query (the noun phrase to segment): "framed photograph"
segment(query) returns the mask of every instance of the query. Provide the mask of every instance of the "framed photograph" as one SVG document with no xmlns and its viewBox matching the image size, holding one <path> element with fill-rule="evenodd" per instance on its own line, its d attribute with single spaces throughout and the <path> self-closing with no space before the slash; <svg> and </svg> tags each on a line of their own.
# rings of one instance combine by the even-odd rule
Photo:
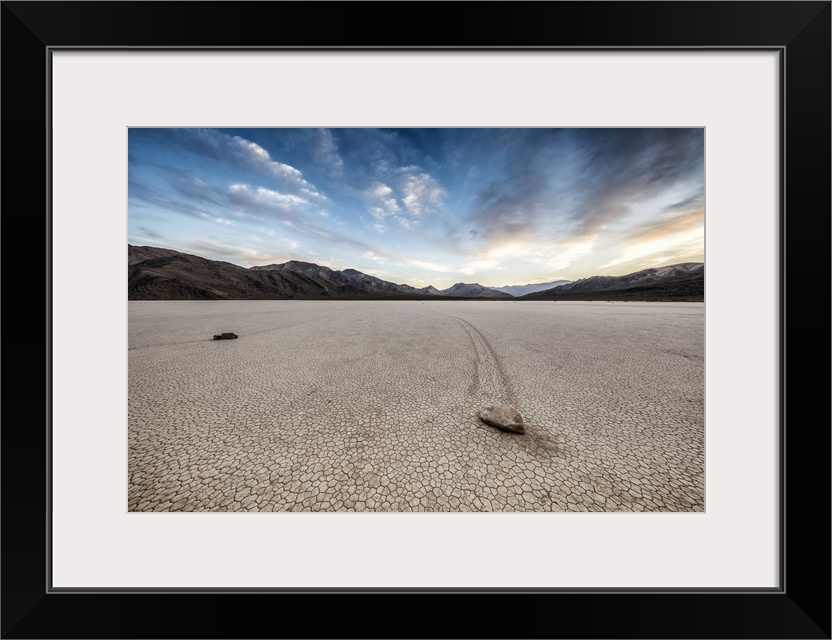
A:
<svg viewBox="0 0 832 640">
<path fill-rule="evenodd" d="M 8 416 L 3 429 L 3 637 L 245 637 L 281 635 L 265 618 L 241 613 L 317 600 L 331 613 L 309 636 L 402 635 L 397 630 L 339 626 L 359 604 L 389 603 L 398 617 L 424 596 L 452 613 L 461 597 L 524 596 L 515 602 L 567 612 L 552 637 L 830 637 L 829 546 L 829 503 L 829 408 L 803 374 L 829 353 L 830 2 L 479 4 L 487 30 L 467 28 L 449 10 L 473 5 L 408 3 L 408 34 L 397 43 L 366 26 L 378 5 L 274 3 L 8 3 L 3 4 L 4 153 L 6 298 L 30 317 L 13 334 L 46 320 L 38 353 L 20 357 L 7 340 L 6 402 L 39 416 L 25 424 Z M 448 634 L 537 636 L 536 625 L 505 618 Z M 403 633 L 432 636 L 433 621 L 417 620 Z M 47 365 L 32 373 L 21 358 Z M 145 614 L 149 602 L 166 622 Z"/>
<path fill-rule="evenodd" d="M 128 130 L 128 512 L 241 513 L 680 513 L 705 512 L 704 128 L 352 128 L 144 128 Z"/>
</svg>

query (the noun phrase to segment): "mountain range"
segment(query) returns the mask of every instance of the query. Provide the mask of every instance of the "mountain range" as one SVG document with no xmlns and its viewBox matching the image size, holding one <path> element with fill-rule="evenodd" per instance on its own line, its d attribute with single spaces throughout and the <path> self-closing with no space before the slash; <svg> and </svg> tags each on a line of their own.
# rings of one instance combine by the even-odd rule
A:
<svg viewBox="0 0 832 640">
<path fill-rule="evenodd" d="M 420 289 L 404 284 L 394 284 L 353 269 L 336 270 L 312 263 L 297 261 L 246 268 L 226 262 L 214 261 L 168 249 L 128 245 L 128 300 L 270 299 L 309 299 L 330 298 L 351 299 L 374 298 L 409 299 L 426 297 L 491 298 L 512 298 L 509 294 L 476 284 L 458 283 L 442 292 L 431 285 Z"/>
<path fill-rule="evenodd" d="M 552 288 L 570 283 L 572 281 L 566 280 L 560 280 L 544 283 L 520 285 L 511 285 L 500 287 L 494 287 L 495 290 L 510 294 L 511 296 L 518 297 L 547 290 Z"/>
<path fill-rule="evenodd" d="M 704 263 L 681 263 L 655 268 L 650 268 L 622 276 L 595 276 L 579 280 L 550 289 L 524 296 L 523 299 L 582 300 L 631 300 L 704 301 Z"/>
<path fill-rule="evenodd" d="M 457 283 L 443 291 L 431 286 L 420 288 L 389 282 L 353 269 L 335 270 L 309 262 L 296 261 L 245 268 L 228 262 L 215 261 L 169 249 L 128 245 L 128 300 L 145 300 L 344 299 L 423 299 L 427 297 L 514 299 L 580 299 L 704 299 L 704 264 L 690 263 L 645 270 L 624 276 L 597 276 L 572 282 L 563 281 L 492 288 L 475 283 Z"/>
</svg>

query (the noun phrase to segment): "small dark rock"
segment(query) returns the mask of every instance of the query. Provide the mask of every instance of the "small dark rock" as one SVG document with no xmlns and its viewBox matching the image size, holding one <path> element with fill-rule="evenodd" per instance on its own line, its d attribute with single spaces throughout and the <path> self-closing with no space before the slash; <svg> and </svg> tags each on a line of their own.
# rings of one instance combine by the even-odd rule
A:
<svg viewBox="0 0 832 640">
<path fill-rule="evenodd" d="M 490 406 L 480 412 L 479 417 L 485 423 L 505 431 L 521 434 L 525 433 L 522 417 L 514 407 L 506 405 L 500 406 Z"/>
<path fill-rule="evenodd" d="M 228 332 L 229 333 L 223 333 L 219 335 L 214 335 L 213 338 L 215 340 L 222 340 L 235 339 L 239 337 L 236 334 Z"/>
</svg>

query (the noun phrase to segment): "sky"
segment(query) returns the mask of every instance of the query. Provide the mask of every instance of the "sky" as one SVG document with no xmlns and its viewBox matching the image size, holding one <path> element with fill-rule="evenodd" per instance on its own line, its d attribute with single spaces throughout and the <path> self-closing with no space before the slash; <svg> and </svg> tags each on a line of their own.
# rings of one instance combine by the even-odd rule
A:
<svg viewBox="0 0 832 640">
<path fill-rule="evenodd" d="M 353 268 L 398 284 L 444 288 L 459 282 L 501 286 L 576 279 L 597 275 L 622 275 L 650 267 L 704 260 L 704 129 L 428 128 L 398 129 L 340 128 L 169 129 L 132 127 L 128 134 L 128 244 L 168 248 L 246 267 L 300 260 L 338 269 Z"/>
</svg>

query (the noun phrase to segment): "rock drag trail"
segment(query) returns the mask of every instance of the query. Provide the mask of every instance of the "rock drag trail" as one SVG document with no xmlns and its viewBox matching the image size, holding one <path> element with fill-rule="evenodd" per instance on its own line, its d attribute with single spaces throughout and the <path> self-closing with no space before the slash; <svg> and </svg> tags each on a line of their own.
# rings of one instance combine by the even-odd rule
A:
<svg viewBox="0 0 832 640">
<path fill-rule="evenodd" d="M 563 303 L 496 301 L 222 301 L 214 302 L 130 302 L 128 336 L 128 511 L 704 511 L 704 306 L 700 303 Z M 528 428 L 524 435 L 505 433 L 481 423 L 477 412 L 495 401 L 517 405 Z M 235 332 L 237 340 L 212 341 L 213 334 Z"/>
<path fill-rule="evenodd" d="M 469 387 L 469 395 L 474 396 L 481 395 L 485 404 L 515 404 L 515 398 L 508 379 L 496 354 L 486 338 L 470 323 L 461 318 L 436 311 L 432 308 L 428 307 L 430 311 L 455 319 L 468 335 L 472 345 L 475 356 L 471 383 Z"/>
</svg>

